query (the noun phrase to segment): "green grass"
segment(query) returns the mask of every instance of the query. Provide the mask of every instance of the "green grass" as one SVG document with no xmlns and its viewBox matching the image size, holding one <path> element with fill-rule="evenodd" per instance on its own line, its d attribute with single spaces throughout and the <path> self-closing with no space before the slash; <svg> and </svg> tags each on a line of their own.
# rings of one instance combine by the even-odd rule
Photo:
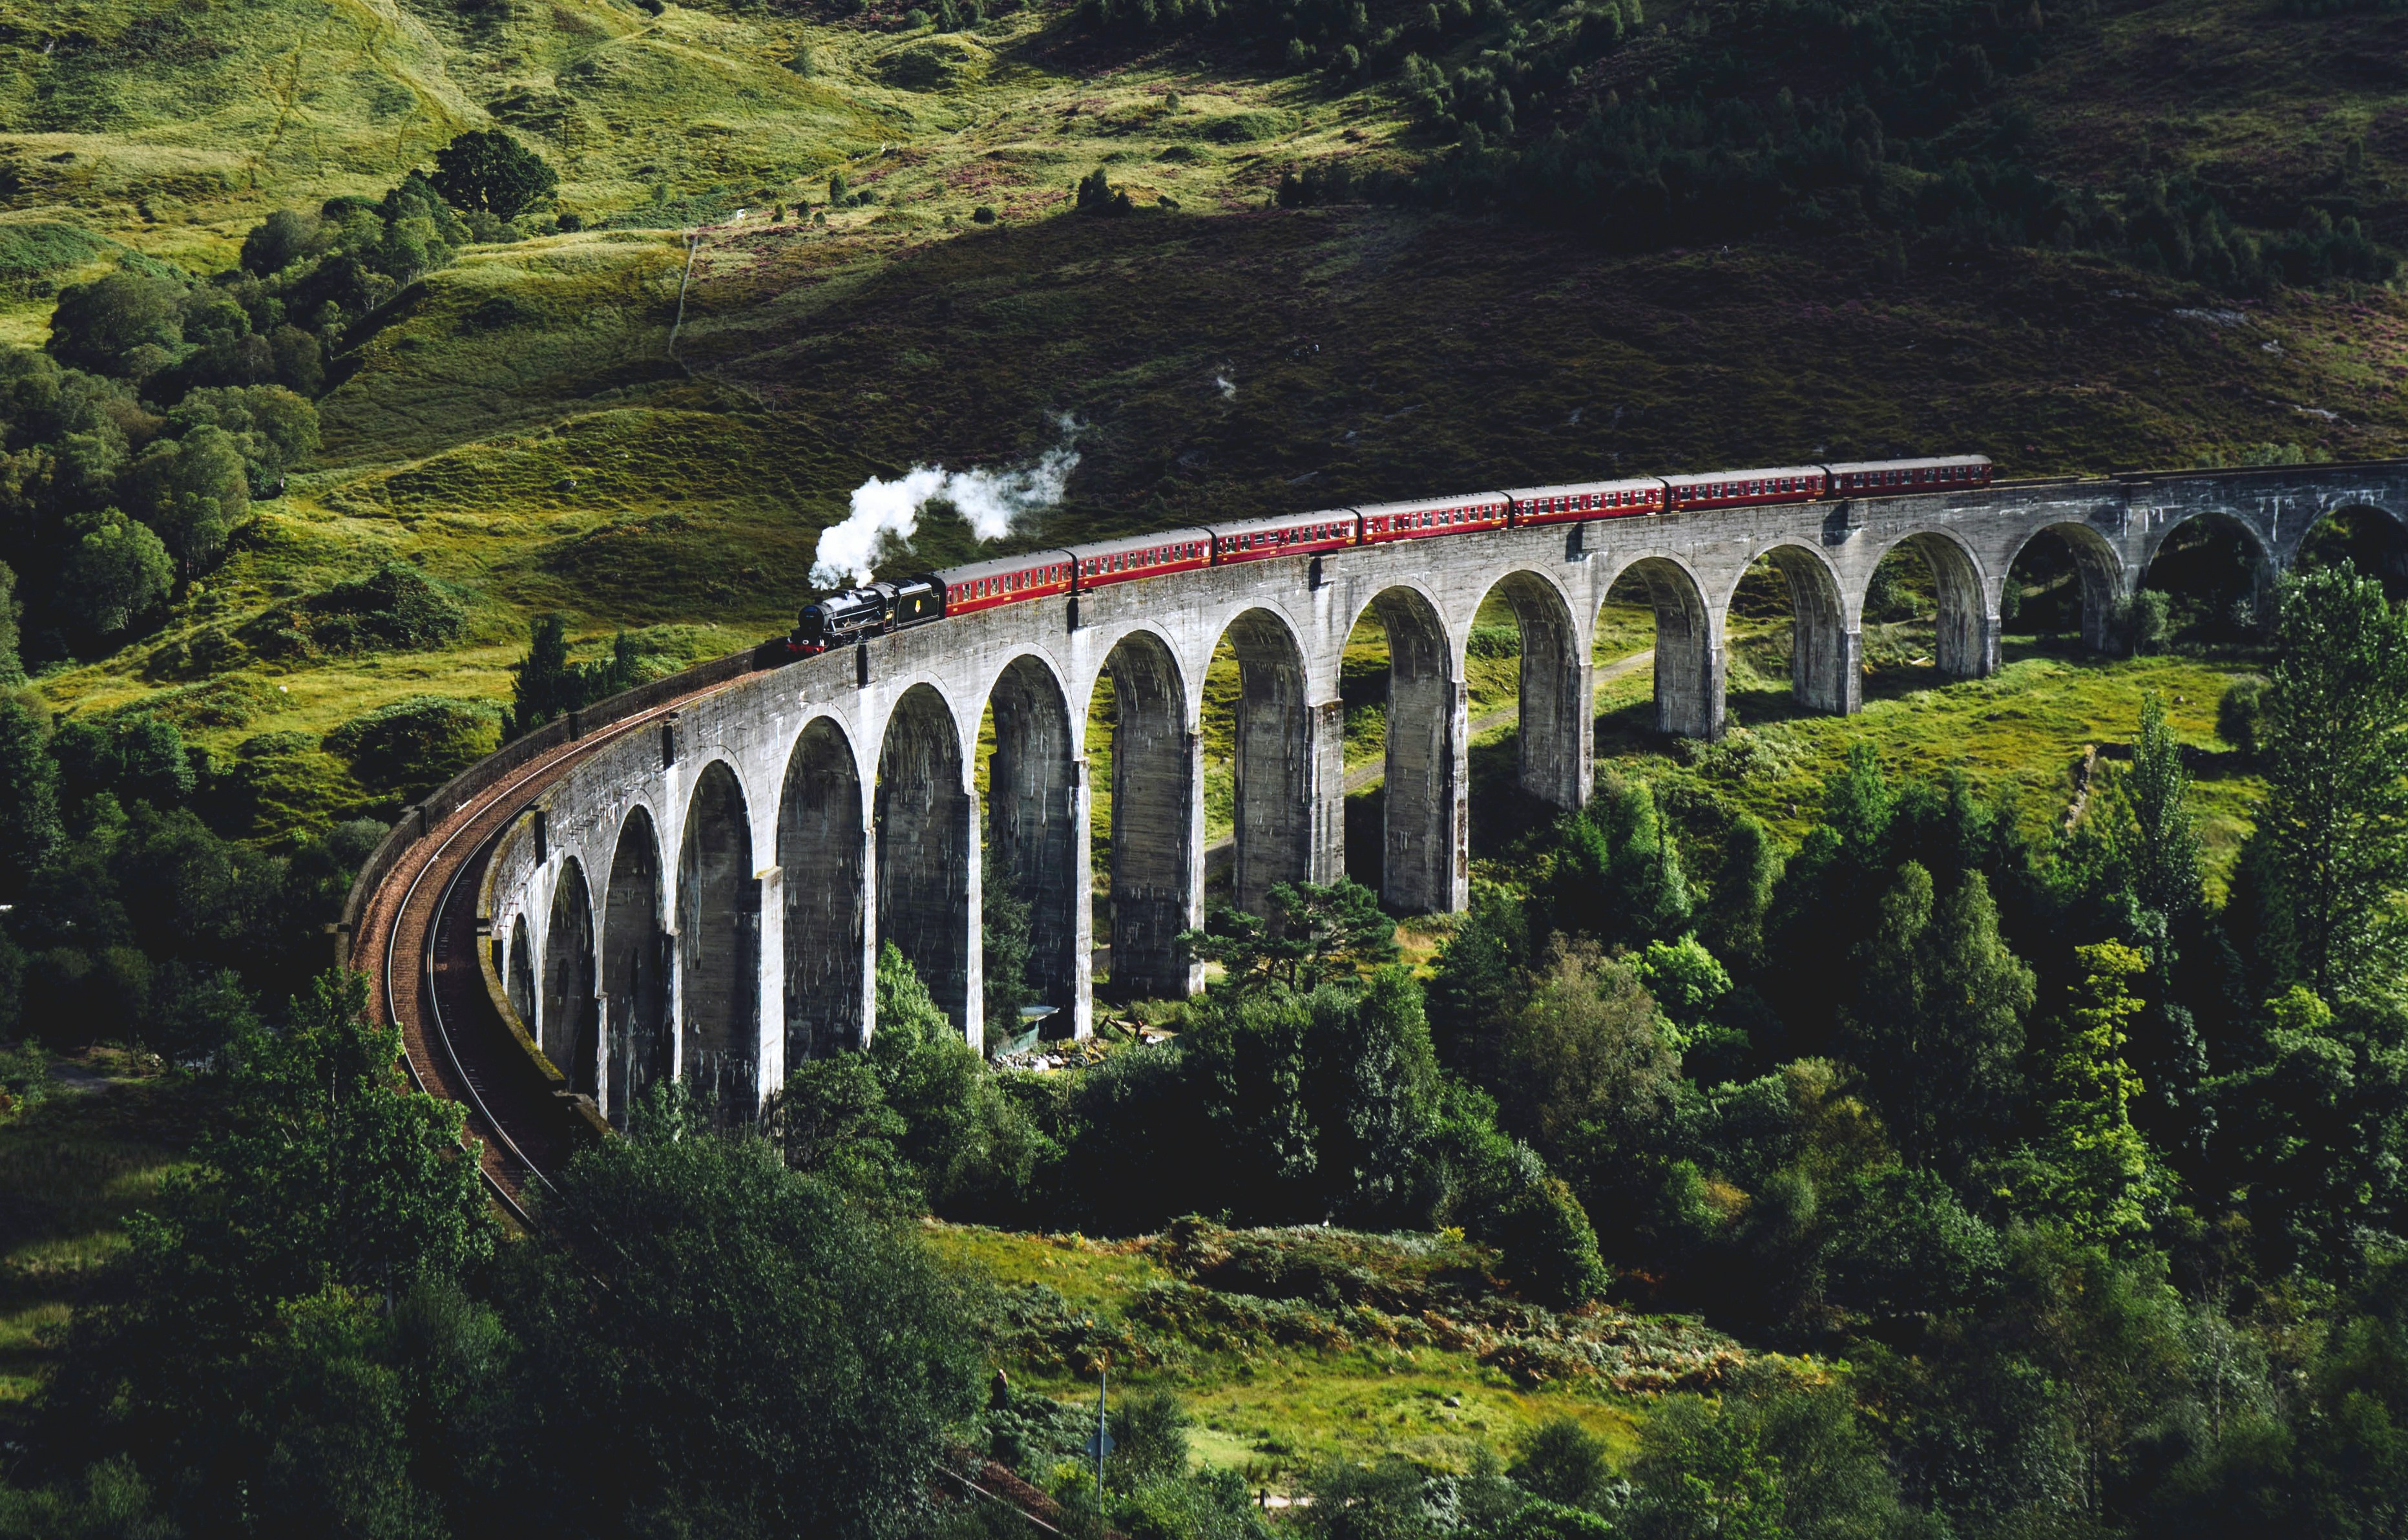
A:
<svg viewBox="0 0 2408 1540">
<path fill-rule="evenodd" d="M 1047 1300 L 1036 1325 L 1004 1332 L 997 1361 L 1016 1381 L 1069 1402 L 1093 1397 L 1096 1369 L 1109 1354 L 1114 1386 L 1174 1388 L 1197 1418 L 1193 1448 L 1200 1461 L 1240 1469 L 1277 1486 L 1333 1458 L 1368 1459 L 1391 1449 L 1442 1468 L 1464 1469 L 1481 1446 L 1508 1456 L 1529 1430 L 1555 1417 L 1572 1417 L 1604 1438 L 1618 1459 L 1627 1455 L 1653 1395 L 1627 1385 L 1688 1383 L 1707 1362 L 1730 1362 L 1731 1344 L 1684 1318 L 1628 1317 L 1601 1305 L 1548 1328 L 1630 1345 L 1625 1371 L 1538 1379 L 1513 1353 L 1432 1342 L 1414 1311 L 1429 1307 L 1473 1333 L 1490 1287 L 1477 1280 L 1477 1251 L 1447 1237 L 1391 1241 L 1338 1232 L 1246 1231 L 1238 1236 L 1277 1250 L 1350 1248 L 1387 1283 L 1369 1289 L 1377 1308 L 1349 1310 L 1300 1297 L 1293 1307 L 1234 1288 L 1235 1280 L 1197 1266 L 1165 1237 L 1110 1242 L 931 1224 L 926 1231 L 942 1258 L 1001 1288 L 1025 1315 L 1030 1299 Z M 1438 1258 L 1436 1267 L 1396 1262 L 1398 1256 Z"/>
</svg>

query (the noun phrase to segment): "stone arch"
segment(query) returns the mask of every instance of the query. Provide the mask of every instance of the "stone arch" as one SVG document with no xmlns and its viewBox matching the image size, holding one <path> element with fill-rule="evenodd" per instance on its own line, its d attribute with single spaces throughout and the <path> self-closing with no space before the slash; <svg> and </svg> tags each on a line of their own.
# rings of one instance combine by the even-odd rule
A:
<svg viewBox="0 0 2408 1540">
<path fill-rule="evenodd" d="M 712 758 L 695 779 L 684 822 L 677 885 L 678 980 L 683 1041 L 681 1068 L 705 1103 L 728 1119 L 749 1118 L 760 1104 L 758 1002 L 760 885 L 752 857 L 751 822 L 742 787 L 728 762 Z"/>
<path fill-rule="evenodd" d="M 1880 559 L 1900 546 L 1914 551 L 1924 560 L 1933 575 L 1936 597 L 1934 660 L 1940 673 L 1950 678 L 1978 678 L 1995 672 L 2000 663 L 1999 637 L 1989 588 L 1972 554 L 1960 540 L 1943 532 L 1926 530 L 1906 534 L 1875 554 L 1874 563 L 1866 569 L 1868 584 Z M 1858 594 L 1856 603 L 1860 612 L 1864 596 Z"/>
<path fill-rule="evenodd" d="M 1078 996 L 1080 957 L 1078 904 L 1086 885 L 1076 880 L 1081 807 L 1077 749 L 1065 692 L 1051 667 L 1036 655 L 1021 655 L 1006 665 L 989 692 L 996 742 L 988 769 L 990 809 L 985 829 L 996 878 L 1028 910 L 1030 928 L 1029 974 L 1039 1001 L 1070 1013 Z"/>
<path fill-rule="evenodd" d="M 1590 668 L 1570 605 L 1555 583 L 1526 569 L 1507 572 L 1490 589 L 1508 600 L 1515 615 L 1520 641 L 1519 681 L 1518 779 L 1525 793 L 1559 809 L 1578 809 L 1585 800 L 1590 787 L 1593 732 L 1590 706 Z"/>
<path fill-rule="evenodd" d="M 1239 908 L 1259 914 L 1265 911 L 1268 889 L 1282 883 L 1311 880 L 1316 871 L 1312 807 L 1312 712 L 1305 655 L 1288 622 L 1271 611 L 1255 607 L 1238 614 L 1223 631 L 1239 662 L 1240 688 L 1234 721 L 1234 897 Z"/>
<path fill-rule="evenodd" d="M 1848 715 L 1861 709 L 1860 638 L 1850 625 L 1838 576 L 1822 554 L 1799 543 L 1779 543 L 1756 554 L 1756 559 L 1768 560 L 1780 575 L 1789 597 L 1792 625 L 1791 667 L 1793 698 L 1805 710 Z M 1726 625 L 1738 585 L 1722 600 Z"/>
<path fill-rule="evenodd" d="M 531 954 L 532 944 L 525 914 L 520 913 L 514 919 L 506 951 L 504 976 L 505 995 L 523 1024 L 533 1033 L 538 1029 L 535 985 L 535 968 Z"/>
<path fill-rule="evenodd" d="M 787 1066 L 864 1043 L 867 957 L 865 866 L 867 853 L 860 774 L 853 747 L 838 722 L 824 716 L 812 719 L 799 737 L 790 758 L 779 811 L 777 851 L 784 905 L 783 946 Z"/>
<path fill-rule="evenodd" d="M 879 938 L 896 943 L 949 1017 L 969 1033 L 980 1021 L 971 952 L 970 868 L 977 856 L 974 801 L 966 785 L 961 735 L 952 709 L 934 686 L 921 683 L 905 690 L 889 714 L 881 753 L 875 807 Z"/>
<path fill-rule="evenodd" d="M 2129 590 L 2136 595 L 2157 571 L 2159 562 L 2178 533 L 2196 524 L 2238 534 L 2249 558 L 2251 583 L 2245 597 L 2257 611 L 2272 602 L 2279 568 L 2261 530 L 2248 518 L 2229 508 L 2202 508 L 2169 520 L 2162 527 L 2155 530 L 2140 564 L 2130 574 Z M 2115 634 L 2112 598 L 2107 606 L 2093 606 L 2088 578 L 2086 572 L 2084 598 L 2084 636 L 2086 644 L 2099 650 L 2121 650 L 2127 640 Z M 2094 627 L 2092 617 L 2095 608 L 2106 617 Z M 2118 587 L 2114 595 L 2120 597 L 2124 590 Z"/>
<path fill-rule="evenodd" d="M 2122 559 L 2112 542 L 2091 525 L 2068 520 L 2031 530 L 2010 555 L 2000 578 L 2001 588 L 2013 579 L 2014 565 L 2035 540 L 2045 534 L 2058 537 L 2072 554 L 2082 606 L 2082 636 L 2086 648 L 2102 652 L 2114 650 L 2116 608 L 2125 592 L 2126 575 Z"/>
<path fill-rule="evenodd" d="M 627 813 L 616 848 L 605 898 L 601 952 L 604 1009 L 603 1059 L 599 1100 L 611 1126 L 625 1130 L 630 1106 L 649 1087 L 671 1072 L 673 1049 L 669 1023 L 671 961 L 663 922 L 661 857 L 654 821 L 640 805 Z"/>
<path fill-rule="evenodd" d="M 1452 639 L 1436 604 L 1417 587 L 1397 585 L 1376 593 L 1367 607 L 1377 612 L 1387 633 L 1389 656 L 1381 881 L 1383 904 L 1400 912 L 1447 912 L 1462 908 L 1468 887 L 1469 835 L 1465 790 L 1465 695 Z"/>
<path fill-rule="evenodd" d="M 1676 558 L 1654 554 L 1632 561 L 1615 579 L 1628 574 L 1645 584 L 1656 616 L 1654 687 L 1657 730 L 1665 735 L 1712 740 L 1720 736 L 1724 721 L 1724 655 L 1720 628 L 1695 575 Z"/>
<path fill-rule="evenodd" d="M 593 903 L 580 862 L 571 856 L 564 861 L 555 883 L 546 934 L 542 996 L 538 1017 L 541 1047 L 546 1057 L 564 1073 L 573 1093 L 597 1096 L 602 1061 Z"/>
<path fill-rule="evenodd" d="M 1114 989 L 1130 996 L 1183 997 L 1197 988 L 1201 969 L 1182 955 L 1176 936 L 1200 923 L 1197 842 L 1201 738 L 1189 730 L 1188 696 L 1177 661 L 1162 639 L 1149 630 L 1136 630 L 1119 640 L 1104 659 L 1112 688 L 1110 928 L 1111 978 Z"/>
<path fill-rule="evenodd" d="M 2292 555 L 2293 562 L 2309 554 L 2322 531 L 2333 526 L 2345 526 L 2360 515 L 2370 515 L 2386 536 L 2379 550 L 2358 549 L 2349 553 L 2358 569 L 2378 577 L 2395 598 L 2408 591 L 2408 521 L 2390 509 L 2358 495 L 2345 495 L 2328 499 L 2301 531 Z"/>
</svg>

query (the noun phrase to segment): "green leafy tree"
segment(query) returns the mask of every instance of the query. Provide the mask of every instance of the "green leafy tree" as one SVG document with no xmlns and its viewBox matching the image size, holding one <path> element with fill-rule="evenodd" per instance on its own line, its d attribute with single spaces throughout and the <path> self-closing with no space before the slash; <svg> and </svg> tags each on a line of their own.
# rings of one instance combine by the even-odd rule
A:
<svg viewBox="0 0 2408 1540">
<path fill-rule="evenodd" d="M 1715 873 L 1707 901 L 1698 914 L 1701 938 L 1715 954 L 1747 975 L 1762 965 L 1766 943 L 1765 928 L 1781 871 L 1781 859 L 1769 831 L 1755 818 L 1743 815 L 1733 822 L 1725 839 L 1722 860 Z"/>
<path fill-rule="evenodd" d="M 915 1238 L 853 1207 L 833 1187 L 785 1168 L 766 1140 L 711 1134 L 691 1099 L 673 1084 L 656 1087 L 636 1138 L 606 1141 L 580 1155 L 560 1176 L 503 1313 L 525 1348 L 524 1464 L 506 1482 L 489 1520 L 527 1533 L 702 1533 L 900 1537 L 914 1533 L 955 1430 L 980 1404 L 984 1374 L 966 1300 Z"/>
<path fill-rule="evenodd" d="M 48 749 L 44 723 L 24 700 L 0 695 L 0 895 L 11 900 L 19 896 L 31 873 L 45 861 L 63 835 L 57 803 L 57 767 Z"/>
<path fill-rule="evenodd" d="M 200 425 L 180 439 L 160 439 L 131 464 L 122 488 L 136 515 L 164 540 L 188 574 L 210 570 L 226 548 L 226 538 L 251 511 L 251 482 L 241 448 L 222 426 Z"/>
<path fill-rule="evenodd" d="M 2129 1026 L 2143 1005 L 2131 992 L 2129 981 L 2148 971 L 2147 958 L 2128 946 L 2110 942 L 2074 949 L 2081 978 L 2050 1064 L 2048 1125 L 2023 1198 L 2026 1213 L 2056 1215 L 2079 1242 L 2116 1245 L 2135 1241 L 2146 1232 L 2169 1195 L 2170 1183 L 2130 1115 L 2143 1087 L 2128 1061 Z"/>
<path fill-rule="evenodd" d="M 16 596 L 17 578 L 13 569 L 5 563 L 0 563 L 0 686 L 21 683 L 24 678 L 20 653 L 20 622 L 22 608 Z"/>
<path fill-rule="evenodd" d="M 1604 1443 L 1578 1421 L 1562 1416 L 1541 1424 L 1526 1437 L 1517 1457 L 1508 1468 L 1510 1478 L 1539 1498 L 1563 1505 L 1582 1507 L 1595 1505 L 1610 1475 Z"/>
<path fill-rule="evenodd" d="M 1198 959 L 1224 965 L 1226 988 L 1240 994 L 1272 986 L 1307 993 L 1324 984 L 1357 978 L 1365 968 L 1391 962 L 1397 956 L 1394 922 L 1380 911 L 1375 894 L 1350 877 L 1332 885 L 1278 884 L 1267 895 L 1269 918 L 1254 916 L 1226 904 L 1215 906 L 1206 929 L 1182 932 L 1178 942 Z"/>
<path fill-rule="evenodd" d="M 542 157 L 499 130 L 473 130 L 458 137 L 437 154 L 437 168 L 428 180 L 452 206 L 464 210 L 484 212 L 507 221 L 553 197 L 558 186 L 558 175 Z"/>
<path fill-rule="evenodd" d="M 81 634 L 94 643 L 105 644 L 122 636 L 165 599 L 175 577 L 174 561 L 158 535 L 112 508 L 69 520 L 65 528 L 69 542 L 58 577 L 61 607 Z"/>
<path fill-rule="evenodd" d="M 1908 862 L 1881 900 L 1877 928 L 1854 960 L 1861 977 L 1842 1039 L 1909 1163 L 1960 1171 L 2012 1112 L 2022 1087 L 2016 1062 L 2024 1045 L 2024 1021 L 2035 996 L 2035 978 L 2001 940 L 1987 884 L 1979 872 L 1967 872 L 1950 893 L 1935 898 L 1931 877 L 1920 864 Z"/>
<path fill-rule="evenodd" d="M 1014 1040 L 1024 1029 L 1023 1009 L 1038 1000 L 1038 991 L 1028 976 L 1032 956 L 1032 917 L 1029 904 L 1011 892 L 1007 874 L 998 861 L 995 844 L 987 844 L 982 856 L 982 971 L 985 1032 L 992 1044 Z"/>
<path fill-rule="evenodd" d="M 2128 817 L 2114 824 L 2114 842 L 2139 902 L 2176 922 L 2189 918 L 2205 906 L 2202 848 L 2189 803 L 2190 780 L 2159 695 L 2143 693 L 2139 728 L 2129 770 L 2117 778 L 2119 799 Z"/>
<path fill-rule="evenodd" d="M 1596 939 L 1607 947 L 1639 947 L 1650 941 L 1676 937 L 1689 929 L 1693 902 L 1677 842 L 1664 822 L 1655 791 L 1647 783 L 1608 781 L 1579 814 L 1568 816 L 1560 827 L 1551 872 L 1538 896 L 1555 928 Z"/>
<path fill-rule="evenodd" d="M 1525 1000 L 1498 1023 L 1492 1063 L 1484 1079 L 1496 1090 L 1503 1125 L 1559 1162 L 1576 1155 L 1584 1166 L 1627 1161 L 1644 1148 L 1668 1110 L 1679 1072 L 1679 1059 L 1663 1038 L 1654 1002 L 1628 964 L 1603 956 L 1594 943 L 1559 941 L 1528 982 Z"/>
<path fill-rule="evenodd" d="M 178 282 L 121 270 L 89 282 L 64 287 L 54 308 L 47 351 L 62 364 L 98 374 L 140 377 L 168 364 L 183 342 L 182 324 L 187 291 Z"/>
<path fill-rule="evenodd" d="M 901 951 L 889 942 L 881 950 L 876 976 L 877 1023 L 866 1056 L 878 1073 L 882 1100 L 902 1122 L 899 1147 L 928 1202 L 955 1216 L 1004 1217 L 1020 1200 L 1035 1165 L 1048 1153 L 1046 1142 L 1017 1106 L 1009 1101 L 962 1033 L 939 1008 Z"/>
<path fill-rule="evenodd" d="M 2329 1000 L 2396 989 L 2402 957 L 2400 895 L 2408 883 L 2408 618 L 2386 604 L 2380 581 L 2336 566 L 2286 577 L 2281 590 L 2277 656 L 2261 711 L 2258 740 L 2270 790 L 2261 826 L 2271 837 L 2280 902 L 2287 915 L 2294 975 Z"/>
<path fill-rule="evenodd" d="M 375 1514 L 423 1517 L 428 1501 L 406 1472 L 401 1391 L 379 1389 L 390 1369 L 366 1362 L 389 1302 L 425 1287 L 442 1287 L 492 1255 L 493 1227 L 470 1151 L 461 1148 L 462 1109 L 414 1091 L 406 1079 L 398 1033 L 367 1021 L 365 976 L 345 972 L 322 975 L 279 1032 L 251 1031 L 229 1048 L 224 1109 L 195 1146 L 194 1168 L 167 1178 L 156 1205 L 130 1222 L 132 1287 L 122 1302 L 81 1317 L 58 1393 L 61 1419 L 98 1447 L 127 1447 L 160 1478 L 173 1476 L 180 1512 L 219 1517 L 249 1505 L 265 1528 L 380 1533 Z"/>
<path fill-rule="evenodd" d="M 1440 946 L 1426 987 L 1426 1007 L 1439 1061 L 1457 1072 L 1471 1073 L 1481 1062 L 1482 1040 L 1491 1024 L 1520 999 L 1523 978 L 1531 962 L 1531 936 L 1526 906 L 1521 896 L 1495 884 L 1475 882 L 1468 913 Z"/>
</svg>

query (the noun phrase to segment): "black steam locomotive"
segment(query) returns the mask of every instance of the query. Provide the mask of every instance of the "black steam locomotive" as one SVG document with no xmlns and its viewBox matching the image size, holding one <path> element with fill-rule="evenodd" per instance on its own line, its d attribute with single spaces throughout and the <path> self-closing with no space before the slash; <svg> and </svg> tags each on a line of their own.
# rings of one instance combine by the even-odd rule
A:
<svg viewBox="0 0 2408 1540">
<path fill-rule="evenodd" d="M 795 655 L 811 655 L 872 636 L 889 633 L 900 627 L 943 618 L 945 587 L 935 574 L 923 574 L 898 583 L 881 582 L 838 593 L 804 607 L 789 640 L 789 649 Z"/>
</svg>

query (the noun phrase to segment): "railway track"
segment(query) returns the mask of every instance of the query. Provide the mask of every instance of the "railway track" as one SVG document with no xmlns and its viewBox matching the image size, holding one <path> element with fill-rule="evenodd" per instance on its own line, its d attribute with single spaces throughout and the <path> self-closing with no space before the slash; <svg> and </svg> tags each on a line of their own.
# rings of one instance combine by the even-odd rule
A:
<svg viewBox="0 0 2408 1540">
<path fill-rule="evenodd" d="M 518 814 L 594 748 L 642 729 L 667 713 L 736 683 L 723 679 L 670 698 L 546 751 L 471 796 L 451 813 L 427 825 L 370 893 L 352 929 L 349 965 L 370 974 L 372 1000 L 402 1037 L 406 1064 L 418 1088 L 465 1107 L 467 1137 L 477 1142 L 481 1175 L 497 1200 L 523 1223 L 529 1220 L 528 1201 L 591 1135 L 591 1123 L 540 1072 L 497 1013 L 484 983 L 475 901 L 496 839 Z"/>
</svg>

